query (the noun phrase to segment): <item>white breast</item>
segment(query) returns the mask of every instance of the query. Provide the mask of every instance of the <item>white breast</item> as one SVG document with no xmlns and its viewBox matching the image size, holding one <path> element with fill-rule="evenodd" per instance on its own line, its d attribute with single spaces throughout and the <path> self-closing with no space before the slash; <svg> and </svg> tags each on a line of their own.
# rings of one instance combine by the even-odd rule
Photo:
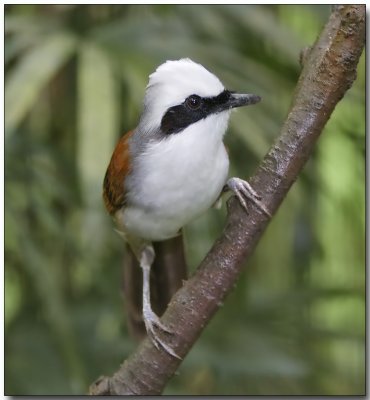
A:
<svg viewBox="0 0 370 400">
<path fill-rule="evenodd" d="M 148 146 L 145 153 L 137 161 L 129 187 L 128 198 L 128 203 L 132 205 L 125 208 L 120 219 L 126 232 L 150 240 L 162 240 L 176 235 L 180 228 L 209 208 L 217 199 L 227 178 L 229 161 L 222 139 L 227 127 L 229 113 L 222 113 L 213 115 L 190 126 L 180 133 L 174 134 Z"/>
</svg>

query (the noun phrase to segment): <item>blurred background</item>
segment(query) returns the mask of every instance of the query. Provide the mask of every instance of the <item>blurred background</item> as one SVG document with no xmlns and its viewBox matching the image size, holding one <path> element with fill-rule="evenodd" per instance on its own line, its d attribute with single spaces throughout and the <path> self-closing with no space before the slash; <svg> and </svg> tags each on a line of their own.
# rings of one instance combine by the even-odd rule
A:
<svg viewBox="0 0 370 400">
<path fill-rule="evenodd" d="M 299 54 L 301 49 L 313 43 L 330 13 L 330 6 L 298 5 L 223 6 L 213 5 L 7 5 L 5 9 L 5 380 L 7 395 L 82 394 L 99 375 L 111 375 L 137 345 L 127 335 L 120 286 L 123 245 L 103 207 L 101 196 L 104 173 L 116 141 L 122 133 L 134 127 L 139 115 L 148 75 L 165 60 L 189 57 L 201 63 L 217 75 L 228 88 L 259 94 L 264 100 L 257 106 L 234 112 L 226 140 L 232 163 L 230 174 L 247 178 L 272 144 L 287 113 L 300 71 Z M 357 81 L 335 110 L 311 159 L 273 220 L 234 290 L 205 331 L 165 390 L 164 394 L 360 395 L 365 391 L 365 57 L 363 53 L 358 69 Z M 188 265 L 194 270 L 223 229 L 225 211 L 210 210 L 185 229 Z"/>
</svg>

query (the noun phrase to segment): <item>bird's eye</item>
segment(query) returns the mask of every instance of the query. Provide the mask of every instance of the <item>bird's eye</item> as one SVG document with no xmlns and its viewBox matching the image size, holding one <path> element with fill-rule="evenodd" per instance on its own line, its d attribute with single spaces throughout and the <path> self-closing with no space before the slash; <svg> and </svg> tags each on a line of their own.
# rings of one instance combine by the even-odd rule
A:
<svg viewBox="0 0 370 400">
<path fill-rule="evenodd" d="M 186 104 L 190 109 L 195 110 L 199 109 L 201 105 L 201 97 L 200 97 L 196 95 L 190 95 L 186 100 Z"/>
</svg>

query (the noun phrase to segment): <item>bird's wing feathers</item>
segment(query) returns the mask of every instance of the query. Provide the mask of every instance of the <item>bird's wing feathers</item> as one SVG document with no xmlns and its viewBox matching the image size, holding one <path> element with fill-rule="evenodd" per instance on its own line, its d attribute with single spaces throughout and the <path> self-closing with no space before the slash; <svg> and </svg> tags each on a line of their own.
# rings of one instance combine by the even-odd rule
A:
<svg viewBox="0 0 370 400">
<path fill-rule="evenodd" d="M 107 211 L 112 215 L 124 205 L 125 201 L 125 184 L 124 186 L 125 179 L 129 173 L 131 168 L 131 162 L 129 150 L 129 140 L 134 132 L 129 130 L 119 141 L 113 153 L 104 179 L 103 188 L 103 198 Z"/>
</svg>

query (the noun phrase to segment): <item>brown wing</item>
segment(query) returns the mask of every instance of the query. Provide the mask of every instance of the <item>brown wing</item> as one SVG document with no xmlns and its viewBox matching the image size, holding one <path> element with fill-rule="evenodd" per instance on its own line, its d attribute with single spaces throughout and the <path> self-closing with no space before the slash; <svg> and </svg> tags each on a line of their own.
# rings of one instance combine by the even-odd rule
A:
<svg viewBox="0 0 370 400">
<path fill-rule="evenodd" d="M 131 163 L 129 151 L 129 140 L 134 132 L 129 130 L 119 141 L 113 153 L 105 175 L 103 186 L 103 198 L 107 211 L 112 215 L 122 207 L 124 206 L 125 200 L 125 179 L 130 171 L 131 167 Z"/>
</svg>

